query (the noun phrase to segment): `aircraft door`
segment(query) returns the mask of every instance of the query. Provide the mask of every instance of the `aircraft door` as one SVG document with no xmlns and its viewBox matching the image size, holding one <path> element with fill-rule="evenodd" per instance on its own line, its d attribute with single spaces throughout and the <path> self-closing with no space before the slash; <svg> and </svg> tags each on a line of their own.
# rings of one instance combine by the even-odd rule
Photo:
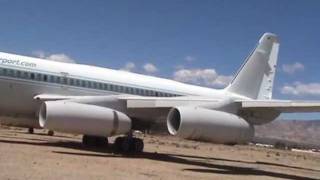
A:
<svg viewBox="0 0 320 180">
<path fill-rule="evenodd" d="M 61 76 L 62 74 L 61 78 L 60 82 L 61 80 L 61 88 L 64 90 L 68 90 L 69 78 L 69 74 L 66 72 L 61 72 Z"/>
</svg>

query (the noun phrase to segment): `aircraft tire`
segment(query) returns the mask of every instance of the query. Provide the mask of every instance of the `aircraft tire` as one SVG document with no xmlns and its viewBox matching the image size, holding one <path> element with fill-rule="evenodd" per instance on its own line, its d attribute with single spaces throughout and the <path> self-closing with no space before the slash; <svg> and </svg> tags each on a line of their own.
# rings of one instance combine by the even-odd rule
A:
<svg viewBox="0 0 320 180">
<path fill-rule="evenodd" d="M 30 134 L 34 134 L 34 128 L 28 128 L 28 133 Z"/>
<path fill-rule="evenodd" d="M 49 130 L 47 134 L 49 135 L 47 136 L 53 136 L 54 135 L 54 131 L 53 130 Z"/>
<path fill-rule="evenodd" d="M 114 143 L 115 149 L 116 152 L 125 153 L 139 153 L 143 151 L 144 145 L 143 140 L 138 138 L 121 137 L 117 137 Z"/>
</svg>

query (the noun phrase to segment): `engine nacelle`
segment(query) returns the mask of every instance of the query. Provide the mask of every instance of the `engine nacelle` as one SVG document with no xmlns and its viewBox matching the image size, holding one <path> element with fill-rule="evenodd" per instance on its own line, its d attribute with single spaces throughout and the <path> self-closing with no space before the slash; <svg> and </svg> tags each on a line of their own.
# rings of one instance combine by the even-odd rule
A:
<svg viewBox="0 0 320 180">
<path fill-rule="evenodd" d="M 231 144 L 244 143 L 249 141 L 254 135 L 254 127 L 245 120 L 238 116 L 233 114 L 221 111 L 212 110 L 196 107 L 175 107 L 170 110 L 167 119 L 167 126 L 168 130 L 171 135 L 175 135 L 183 138 L 190 139 L 206 141 L 225 144 Z"/>
<path fill-rule="evenodd" d="M 94 105 L 82 104 L 73 102 L 59 101 L 47 101 L 49 102 L 44 102 L 40 108 L 39 115 L 39 123 L 42 128 L 69 133 L 79 134 L 83 134 L 97 136 L 102 136 L 106 137 L 118 134 L 125 134 L 131 130 L 131 120 L 128 116 L 121 112 L 111 109 L 99 106 Z"/>
</svg>

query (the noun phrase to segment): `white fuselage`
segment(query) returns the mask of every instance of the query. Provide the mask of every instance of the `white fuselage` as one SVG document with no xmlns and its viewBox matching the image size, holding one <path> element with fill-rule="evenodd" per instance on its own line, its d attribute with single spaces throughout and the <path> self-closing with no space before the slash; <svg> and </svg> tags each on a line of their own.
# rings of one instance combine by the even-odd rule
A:
<svg viewBox="0 0 320 180">
<path fill-rule="evenodd" d="M 183 96 L 187 95 L 208 97 L 216 99 L 221 99 L 226 96 L 226 91 L 222 90 L 216 90 L 182 83 L 171 80 L 159 78 L 122 71 L 103 68 L 88 65 L 74 64 L 50 61 L 37 58 L 28 57 L 4 53 L 0 53 L 0 91 L 1 89 L 0 114 L 3 121 L 22 126 L 28 126 L 37 127 L 39 122 L 35 119 L 39 106 L 39 102 L 35 101 L 34 97 L 41 94 L 62 95 L 68 95 L 75 96 L 129 94 L 143 96 L 166 97 Z"/>
</svg>

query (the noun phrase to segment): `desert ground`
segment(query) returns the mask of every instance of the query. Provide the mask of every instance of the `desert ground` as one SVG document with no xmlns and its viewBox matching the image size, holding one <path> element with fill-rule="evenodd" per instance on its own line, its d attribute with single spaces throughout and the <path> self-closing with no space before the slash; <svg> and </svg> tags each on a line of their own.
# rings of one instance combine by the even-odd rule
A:
<svg viewBox="0 0 320 180">
<path fill-rule="evenodd" d="M 112 139 L 110 139 L 111 144 L 108 148 L 96 149 L 89 149 L 82 146 L 81 141 L 81 136 L 58 133 L 53 136 L 47 136 L 45 130 L 36 130 L 34 134 L 28 134 L 27 129 L 7 127 L 0 127 L 0 179 L 6 179 L 10 180 L 21 179 L 66 179 L 70 180 L 91 179 L 182 179 L 190 180 L 211 179 L 292 179 L 296 180 L 309 179 L 320 179 L 320 154 L 314 153 L 293 152 L 284 150 L 279 150 L 249 145 L 240 145 L 230 146 L 184 140 L 175 137 L 167 136 L 139 135 L 144 139 L 145 145 L 144 153 L 123 155 L 115 153 L 112 149 Z"/>
</svg>

